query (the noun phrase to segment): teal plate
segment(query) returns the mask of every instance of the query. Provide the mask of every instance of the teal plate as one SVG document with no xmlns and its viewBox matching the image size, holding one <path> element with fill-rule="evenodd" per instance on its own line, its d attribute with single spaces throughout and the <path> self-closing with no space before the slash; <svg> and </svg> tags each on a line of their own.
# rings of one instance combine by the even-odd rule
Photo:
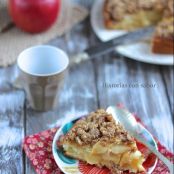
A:
<svg viewBox="0 0 174 174">
<path fill-rule="evenodd" d="M 60 136 L 65 135 L 72 127 L 77 120 L 78 119 L 75 119 L 67 123 L 60 127 L 55 135 L 54 140 L 53 138 L 52 150 L 54 158 L 58 166 L 61 170 L 63 172 L 66 174 L 108 174 L 110 173 L 108 169 L 104 168 L 101 169 L 92 165 L 89 165 L 82 162 L 66 156 L 61 149 L 59 149 L 57 145 L 57 141 L 59 140 Z M 147 139 L 147 141 L 157 148 L 157 144 L 153 137 L 147 129 L 142 126 L 141 127 L 143 136 Z M 147 174 L 151 174 L 153 171 L 157 163 L 157 159 L 156 159 L 154 164 L 149 168 L 147 170 Z"/>
</svg>

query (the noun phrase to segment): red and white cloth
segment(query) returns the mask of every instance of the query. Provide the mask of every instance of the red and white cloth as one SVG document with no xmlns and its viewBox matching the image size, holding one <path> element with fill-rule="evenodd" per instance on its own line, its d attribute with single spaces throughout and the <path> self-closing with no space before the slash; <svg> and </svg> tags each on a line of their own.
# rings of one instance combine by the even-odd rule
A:
<svg viewBox="0 0 174 174">
<path fill-rule="evenodd" d="M 26 136 L 23 142 L 23 148 L 27 156 L 30 160 L 37 174 L 63 174 L 58 167 L 55 162 L 52 153 L 52 142 L 55 134 L 58 128 L 53 128 L 48 130 L 32 135 Z M 159 159 L 156 167 L 152 174 L 169 174 L 169 172 L 165 164 L 164 165 Z M 159 142 L 158 143 L 158 148 L 160 152 L 172 161 L 174 161 L 174 155 L 170 152 Z"/>
</svg>

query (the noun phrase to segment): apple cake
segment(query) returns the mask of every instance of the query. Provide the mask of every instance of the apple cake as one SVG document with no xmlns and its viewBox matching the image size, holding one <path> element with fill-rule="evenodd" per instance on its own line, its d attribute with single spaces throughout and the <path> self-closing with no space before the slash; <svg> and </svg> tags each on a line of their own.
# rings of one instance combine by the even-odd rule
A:
<svg viewBox="0 0 174 174">
<path fill-rule="evenodd" d="M 145 159 L 141 152 L 137 149 L 136 141 L 130 135 L 123 127 L 120 123 L 116 123 L 114 119 L 111 114 L 109 114 L 104 110 L 98 110 L 95 112 L 91 112 L 88 116 L 77 121 L 74 125 L 66 135 L 60 138 L 60 142 L 59 144 L 63 149 L 66 155 L 83 161 L 89 164 L 98 166 L 99 167 L 106 167 L 114 174 L 122 173 L 124 171 L 128 171 L 134 173 L 146 171 L 142 165 Z"/>
<path fill-rule="evenodd" d="M 131 30 L 144 27 L 153 25 L 157 26 L 154 36 L 152 40 L 152 51 L 156 53 L 165 53 L 169 54 L 173 53 L 173 42 L 174 38 L 173 23 L 173 17 L 174 13 L 173 6 L 173 0 L 105 0 L 103 9 L 104 23 L 107 29 L 118 29 Z"/>
<path fill-rule="evenodd" d="M 166 9 L 165 9 L 163 18 L 162 19 L 158 24 L 156 28 L 156 30 L 154 36 L 152 40 L 152 50 L 154 53 L 169 54 L 173 54 L 174 52 L 174 1 L 172 0 L 168 0 Z"/>
</svg>

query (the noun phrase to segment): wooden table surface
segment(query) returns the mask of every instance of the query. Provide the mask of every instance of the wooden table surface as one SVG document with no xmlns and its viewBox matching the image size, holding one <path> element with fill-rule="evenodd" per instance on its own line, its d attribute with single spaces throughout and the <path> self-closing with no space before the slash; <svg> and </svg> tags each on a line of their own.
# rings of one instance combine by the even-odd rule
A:
<svg viewBox="0 0 174 174">
<path fill-rule="evenodd" d="M 17 76 L 16 65 L 5 68 L 0 68 L 0 174 L 19 174 L 23 173 L 30 174 L 35 173 L 24 153 L 21 148 L 21 142 L 25 135 L 36 133 L 54 126 L 58 120 L 65 117 L 75 115 L 82 115 L 95 110 L 98 108 L 106 108 L 107 106 L 119 103 L 123 103 L 131 112 L 135 112 L 141 119 L 148 128 L 169 150 L 173 151 L 173 71 L 173 67 L 167 66 L 160 66 L 141 63 L 116 54 L 117 53 L 111 53 L 93 60 L 87 61 L 69 68 L 69 76 L 65 79 L 65 83 L 58 101 L 59 103 L 58 108 L 52 111 L 41 113 L 33 111 L 29 106 L 26 100 L 24 91 L 13 87 L 13 82 Z M 92 30 L 90 26 L 89 18 L 82 23 L 75 26 L 68 36 L 63 36 L 50 41 L 49 44 L 59 47 L 66 51 L 70 55 L 77 53 L 92 45 L 94 45 L 99 42 Z M 120 84 L 115 87 L 111 87 L 112 84 Z"/>
</svg>

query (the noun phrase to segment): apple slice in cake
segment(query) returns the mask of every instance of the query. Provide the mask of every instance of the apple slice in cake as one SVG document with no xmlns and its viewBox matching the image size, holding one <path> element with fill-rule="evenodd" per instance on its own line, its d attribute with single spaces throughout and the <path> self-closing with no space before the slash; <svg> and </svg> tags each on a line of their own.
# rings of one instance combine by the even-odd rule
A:
<svg viewBox="0 0 174 174">
<path fill-rule="evenodd" d="M 111 114 L 109 114 L 104 110 L 98 110 L 95 112 L 91 112 L 88 116 L 77 121 L 68 133 L 60 139 L 60 144 L 64 151 L 66 155 L 80 160 L 84 161 L 89 164 L 94 165 L 101 167 L 106 167 L 111 170 L 112 174 L 117 174 L 125 171 L 129 171 L 135 173 L 145 171 L 144 167 L 142 165 L 144 161 L 144 157 L 138 149 L 135 141 L 123 127 L 123 126 L 118 123 L 116 123 Z"/>
<path fill-rule="evenodd" d="M 154 25 L 158 23 L 161 19 L 163 15 L 163 10 L 164 12 L 166 2 L 163 0 L 105 0 L 104 3 L 103 11 L 104 23 L 107 29 L 116 29 L 133 30 L 137 28 Z"/>
</svg>

